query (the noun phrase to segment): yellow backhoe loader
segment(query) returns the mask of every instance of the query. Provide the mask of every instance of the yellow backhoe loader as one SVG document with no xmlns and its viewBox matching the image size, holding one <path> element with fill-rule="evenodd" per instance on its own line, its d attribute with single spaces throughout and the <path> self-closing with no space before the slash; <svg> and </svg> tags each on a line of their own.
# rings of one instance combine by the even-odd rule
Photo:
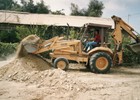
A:
<svg viewBox="0 0 140 100">
<path fill-rule="evenodd" d="M 108 37 L 108 29 L 112 26 L 103 25 L 99 25 L 92 23 L 85 24 L 83 28 L 81 33 L 76 40 L 64 40 L 63 37 L 55 37 L 51 39 L 47 40 L 45 40 L 41 39 L 37 36 L 32 35 L 27 37 L 21 41 L 21 43 L 24 48 L 28 53 L 37 54 L 51 50 L 53 51 L 50 54 L 54 67 L 64 69 L 62 70 L 67 70 L 69 66 L 69 62 L 70 60 L 75 61 L 79 63 L 85 63 L 85 64 L 92 72 L 101 73 L 107 73 L 113 65 L 117 63 L 121 64 L 123 60 L 122 57 L 123 56 L 122 53 L 122 30 L 125 30 L 128 34 L 129 35 L 136 40 L 136 43 L 132 45 L 129 46 L 129 47 L 133 52 L 138 53 L 140 52 L 140 40 L 134 32 L 134 29 L 126 23 L 120 18 L 116 16 L 112 16 L 112 20 L 113 19 L 115 24 L 115 28 L 112 34 L 112 37 L 114 41 L 114 45 L 115 45 L 114 51 L 109 48 Z M 95 47 L 89 51 L 88 52 L 84 52 L 83 50 L 85 39 L 88 39 L 93 34 L 88 34 L 91 32 L 95 30 L 96 29 L 100 29 L 101 41 L 97 47 Z M 118 58 L 118 62 L 116 62 L 116 58 Z"/>
</svg>

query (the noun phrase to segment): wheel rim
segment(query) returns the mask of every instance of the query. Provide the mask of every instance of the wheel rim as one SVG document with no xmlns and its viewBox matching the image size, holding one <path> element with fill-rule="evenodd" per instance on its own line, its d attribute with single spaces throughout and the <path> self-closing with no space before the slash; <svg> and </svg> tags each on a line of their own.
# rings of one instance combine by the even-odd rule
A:
<svg viewBox="0 0 140 100">
<path fill-rule="evenodd" d="M 57 68 L 64 69 L 65 69 L 66 65 L 65 61 L 59 61 L 57 64 Z"/>
<path fill-rule="evenodd" d="M 106 69 L 108 65 L 108 60 L 104 57 L 99 57 L 96 61 L 96 67 L 101 70 Z"/>
</svg>

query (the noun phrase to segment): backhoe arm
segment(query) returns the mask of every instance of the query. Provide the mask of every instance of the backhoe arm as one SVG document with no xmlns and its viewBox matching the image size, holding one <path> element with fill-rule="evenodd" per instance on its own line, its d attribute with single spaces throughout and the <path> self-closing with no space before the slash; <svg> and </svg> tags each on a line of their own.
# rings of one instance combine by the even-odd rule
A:
<svg viewBox="0 0 140 100">
<path fill-rule="evenodd" d="M 119 59 L 119 64 L 123 63 L 122 62 L 122 29 L 126 31 L 130 37 L 131 36 L 134 40 L 135 38 L 136 43 L 140 43 L 140 39 L 138 37 L 134 32 L 133 34 L 134 30 L 134 29 L 125 22 L 119 17 L 115 16 L 112 16 L 112 20 L 113 19 L 115 24 L 115 28 L 113 33 L 112 36 L 114 40 L 115 46 L 114 55 L 113 60 L 115 61 L 117 54 Z"/>
</svg>

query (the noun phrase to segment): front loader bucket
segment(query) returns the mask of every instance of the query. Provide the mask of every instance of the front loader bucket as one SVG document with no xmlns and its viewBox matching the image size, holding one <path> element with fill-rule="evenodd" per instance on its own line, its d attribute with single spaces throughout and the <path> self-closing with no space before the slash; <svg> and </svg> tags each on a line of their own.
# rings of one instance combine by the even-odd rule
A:
<svg viewBox="0 0 140 100">
<path fill-rule="evenodd" d="M 126 46 L 129 50 L 137 54 L 140 54 L 140 43 L 135 43 L 137 44 L 131 44 Z"/>
<path fill-rule="evenodd" d="M 25 50 L 29 53 L 32 53 L 38 50 L 37 47 L 37 45 L 33 44 L 27 44 L 25 45 L 24 46 Z"/>
<path fill-rule="evenodd" d="M 22 45 L 28 53 L 33 53 L 38 50 L 38 46 L 41 41 L 41 40 L 38 36 L 34 35 L 30 35 L 26 37 L 21 41 L 21 43 Z"/>
</svg>

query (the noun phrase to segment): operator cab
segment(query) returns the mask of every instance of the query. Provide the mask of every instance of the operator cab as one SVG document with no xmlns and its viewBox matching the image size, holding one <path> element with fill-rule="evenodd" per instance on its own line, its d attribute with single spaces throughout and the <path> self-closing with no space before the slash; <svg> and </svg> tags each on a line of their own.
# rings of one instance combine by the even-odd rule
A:
<svg viewBox="0 0 140 100">
<path fill-rule="evenodd" d="M 111 29 L 111 26 L 107 25 L 99 24 L 89 23 L 85 23 L 87 24 L 84 24 L 78 37 L 78 39 L 82 41 L 83 47 L 85 46 L 87 42 L 92 41 L 89 39 L 94 38 L 95 34 L 93 33 L 97 30 L 98 30 L 100 35 L 101 40 L 100 43 L 95 47 L 98 47 L 104 45 L 108 43 L 108 39 L 109 35 L 108 37 L 109 33 L 109 29 Z"/>
</svg>

